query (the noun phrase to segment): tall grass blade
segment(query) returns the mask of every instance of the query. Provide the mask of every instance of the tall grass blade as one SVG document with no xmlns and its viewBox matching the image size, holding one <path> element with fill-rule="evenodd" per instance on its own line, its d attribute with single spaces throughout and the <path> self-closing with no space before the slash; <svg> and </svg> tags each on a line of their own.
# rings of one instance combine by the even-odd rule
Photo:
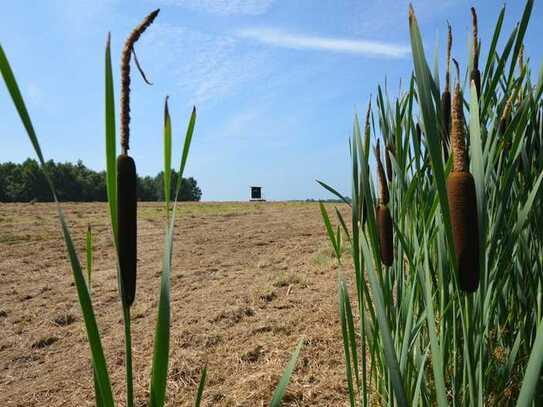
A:
<svg viewBox="0 0 543 407">
<path fill-rule="evenodd" d="M 543 321 L 540 321 L 535 340 L 525 373 L 516 406 L 519 407 L 530 407 L 536 391 L 537 389 L 538 383 L 541 384 L 541 378 L 540 374 L 543 363 Z"/>
<path fill-rule="evenodd" d="M 280 379 L 273 395 L 272 399 L 270 403 L 270 407 L 277 407 L 281 406 L 291 376 L 295 368 L 301 349 L 303 345 L 304 339 L 302 338 L 299 342 L 294 351 Z"/>
<path fill-rule="evenodd" d="M 171 316 L 170 303 L 171 270 L 172 264 L 173 236 L 175 221 L 177 201 L 181 185 L 181 181 L 188 156 L 196 119 L 196 111 L 194 107 L 191 115 L 184 143 L 182 157 L 178 175 L 171 219 L 167 222 L 164 241 L 163 268 L 161 276 L 159 303 L 157 323 L 155 331 L 155 341 L 154 345 L 149 404 L 152 407 L 162 407 L 165 401 L 169 358 L 170 332 L 170 320 Z"/>
<path fill-rule="evenodd" d="M 172 146 L 171 121 L 168 106 L 168 97 L 166 97 L 164 109 L 164 169 L 163 180 L 164 196 L 166 215 L 168 219 L 169 216 L 169 212 L 171 188 L 171 164 Z"/>
<path fill-rule="evenodd" d="M 111 385 L 98 329 L 87 284 L 62 210 L 53 184 L 45 166 L 45 161 L 29 115 L 15 78 L 3 49 L 0 44 L 0 71 L 29 138 L 33 146 L 55 201 L 63 235 L 67 250 L 78 295 L 79 302 L 82 310 L 93 361 L 100 393 L 104 406 L 109 407 L 114 406 Z"/>
<path fill-rule="evenodd" d="M 195 402 L 195 407 L 200 407 L 206 380 L 207 372 L 207 366 L 205 366 L 202 370 L 199 382 L 196 399 Z"/>
<path fill-rule="evenodd" d="M 114 89 L 111 59 L 111 53 L 110 36 L 108 33 L 105 56 L 105 133 L 106 155 L 106 187 L 112 228 L 115 246 L 117 245 L 117 192 L 116 135 L 115 112 Z"/>
</svg>

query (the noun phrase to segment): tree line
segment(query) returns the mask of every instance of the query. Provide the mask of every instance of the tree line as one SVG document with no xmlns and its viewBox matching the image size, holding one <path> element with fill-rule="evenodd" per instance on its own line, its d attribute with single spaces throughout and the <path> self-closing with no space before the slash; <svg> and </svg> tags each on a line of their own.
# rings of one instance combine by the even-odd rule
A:
<svg viewBox="0 0 543 407">
<path fill-rule="evenodd" d="M 98 172 L 88 168 L 79 160 L 76 164 L 70 163 L 56 163 L 52 160 L 45 162 L 46 169 L 50 175 L 57 191 L 59 199 L 63 201 L 86 202 L 107 200 L 105 177 L 105 171 Z M 32 201 L 45 202 L 52 202 L 53 198 L 47 185 L 45 177 L 37 161 L 32 159 L 28 159 L 20 164 L 9 162 L 0 164 L 0 202 L 28 202 Z M 137 177 L 137 191 L 138 199 L 142 201 L 160 201 L 164 200 L 163 181 L 163 171 L 155 176 Z M 202 193 L 194 178 L 190 177 L 182 179 L 181 187 L 178 200 L 183 201 L 200 201 Z M 172 169 L 171 184 L 171 196 L 173 197 L 178 174 Z"/>
</svg>

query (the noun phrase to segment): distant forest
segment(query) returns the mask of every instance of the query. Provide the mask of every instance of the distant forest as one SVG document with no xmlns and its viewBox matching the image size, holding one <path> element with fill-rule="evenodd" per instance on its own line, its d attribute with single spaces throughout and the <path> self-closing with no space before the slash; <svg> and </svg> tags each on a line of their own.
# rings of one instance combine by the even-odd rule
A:
<svg viewBox="0 0 543 407">
<path fill-rule="evenodd" d="M 68 163 L 56 163 L 52 160 L 46 162 L 46 167 L 51 177 L 61 201 L 89 202 L 94 201 L 106 201 L 105 171 L 97 172 L 88 168 L 79 160 L 76 164 Z M 10 163 L 0 163 L 0 202 L 28 202 L 32 201 L 45 202 L 51 202 L 53 198 L 50 192 L 43 174 L 36 160 L 28 159 L 21 164 Z M 163 171 L 156 176 L 138 177 L 137 184 L 138 199 L 142 201 L 163 201 Z M 202 193 L 194 177 L 183 178 L 180 193 L 178 200 L 183 201 L 199 201 Z M 177 179 L 177 173 L 172 170 L 172 199 Z"/>
</svg>

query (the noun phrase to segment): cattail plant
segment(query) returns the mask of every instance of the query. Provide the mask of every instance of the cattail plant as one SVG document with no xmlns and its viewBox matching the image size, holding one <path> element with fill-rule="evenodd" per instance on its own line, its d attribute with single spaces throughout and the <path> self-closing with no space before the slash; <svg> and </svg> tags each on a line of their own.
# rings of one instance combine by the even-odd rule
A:
<svg viewBox="0 0 543 407">
<path fill-rule="evenodd" d="M 384 265 L 389 267 L 392 266 L 393 260 L 393 233 L 392 220 L 388 206 L 389 200 L 389 192 L 385 173 L 381 159 L 380 148 L 380 142 L 378 141 L 375 151 L 377 164 L 377 168 L 380 190 L 380 196 L 376 208 L 376 222 L 380 245 L 380 252 L 381 260 Z"/>
<path fill-rule="evenodd" d="M 152 23 L 160 11 L 157 9 L 148 15 L 139 26 L 134 29 L 127 39 L 122 52 L 121 65 L 121 111 L 120 115 L 121 131 L 121 153 L 117 158 L 118 230 L 118 244 L 119 264 L 121 279 L 121 290 L 124 303 L 131 307 L 135 297 L 137 270 L 137 179 L 135 161 L 128 154 L 129 147 L 130 99 L 130 63 L 131 57 L 134 52 L 134 45 L 141 35 Z"/>
<path fill-rule="evenodd" d="M 480 98 L 481 92 L 481 75 L 478 66 L 480 47 L 478 36 L 478 26 L 476 9 L 473 7 L 471 7 L 472 21 L 473 42 L 472 49 L 472 69 L 470 75 L 471 81 L 475 83 L 476 93 L 477 91 L 477 97 Z"/>
<path fill-rule="evenodd" d="M 442 138 L 443 150 L 445 159 L 448 159 L 448 146 L 450 139 L 451 106 L 450 79 L 450 64 L 451 60 L 452 38 L 452 31 L 451 26 L 448 22 L 447 52 L 445 83 L 444 91 L 443 91 L 441 99 L 441 109 L 443 120 Z"/>
<path fill-rule="evenodd" d="M 447 189 L 454 243 L 458 265 L 458 281 L 461 289 L 467 292 L 474 292 L 479 286 L 479 239 L 475 185 L 473 177 L 469 171 L 465 139 L 465 128 L 463 110 L 463 98 L 458 78 L 454 91 L 452 107 L 451 144 L 453 159 L 453 168 L 447 179 Z M 457 67 L 459 78 L 459 71 L 458 64 L 454 61 Z"/>
</svg>

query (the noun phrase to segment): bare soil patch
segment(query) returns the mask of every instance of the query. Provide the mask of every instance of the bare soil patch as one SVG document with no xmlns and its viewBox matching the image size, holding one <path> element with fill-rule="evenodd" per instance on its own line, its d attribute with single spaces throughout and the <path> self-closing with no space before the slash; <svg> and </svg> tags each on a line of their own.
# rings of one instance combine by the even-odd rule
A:
<svg viewBox="0 0 543 407">
<path fill-rule="evenodd" d="M 201 368 L 208 364 L 208 378 L 204 406 L 261 406 L 268 404 L 278 379 L 298 340 L 305 336 L 305 344 L 286 398 L 288 406 L 346 406 L 342 343 L 337 308 L 337 268 L 327 241 L 317 203 L 187 203 L 180 206 L 175 237 L 172 282 L 172 328 L 168 397 L 168 406 L 192 406 Z M 50 204 L 0 204 L 0 406 L 92 406 L 94 394 L 88 345 L 71 273 L 54 206 Z M 118 299 L 113 247 L 106 204 L 63 204 L 83 264 L 85 230 L 89 222 L 93 228 L 95 240 L 93 300 L 117 400 L 124 406 L 124 352 L 121 309 Z M 163 212 L 161 204 L 139 204 L 138 283 L 135 303 L 132 309 L 136 400 L 144 407 L 148 390 L 163 247 Z"/>
</svg>

